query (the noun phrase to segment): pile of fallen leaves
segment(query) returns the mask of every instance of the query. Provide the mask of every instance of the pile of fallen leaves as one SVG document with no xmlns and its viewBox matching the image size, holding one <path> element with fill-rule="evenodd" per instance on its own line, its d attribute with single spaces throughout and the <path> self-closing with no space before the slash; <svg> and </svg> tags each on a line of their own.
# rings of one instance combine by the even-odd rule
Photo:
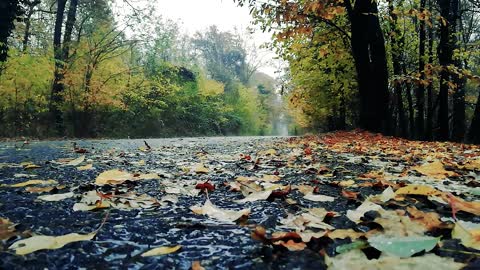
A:
<svg viewBox="0 0 480 270">
<path fill-rule="evenodd" d="M 132 172 L 116 168 L 97 172 L 94 182 L 73 186 L 61 185 L 55 180 L 39 180 L 29 173 L 43 167 L 33 163 L 0 165 L 26 171 L 15 178 L 34 178 L 23 182 L 1 184 L 0 188 L 21 189 L 26 193 L 41 193 L 36 200 L 54 202 L 73 198 L 72 208 L 74 212 L 91 211 L 161 211 L 182 201 L 190 202 L 190 198 L 202 198 L 202 203 L 190 203 L 189 210 L 206 221 L 250 228 L 252 238 L 263 247 L 261 259 L 266 263 L 275 263 L 291 252 L 312 252 L 318 255 L 319 261 L 330 269 L 390 269 L 393 265 L 395 269 L 460 269 L 468 265 L 474 267 L 479 264 L 480 248 L 480 152 L 479 146 L 440 142 L 428 142 L 412 141 L 359 131 L 329 133 L 322 136 L 295 137 L 256 146 L 245 152 L 227 154 L 213 153 L 204 150 L 192 153 L 190 158 L 175 161 L 174 169 L 159 161 L 147 171 L 141 168 L 148 163 L 135 157 L 152 155 L 165 149 L 152 147 L 147 143 L 134 153 L 108 151 L 99 153 L 75 150 L 77 157 L 51 161 L 48 166 L 75 167 L 79 173 L 97 170 L 97 163 L 127 163 Z M 6 247 L 20 255 L 28 254 L 39 250 L 64 248 L 69 242 L 92 241 L 102 227 L 88 234 L 71 233 L 59 236 L 50 236 L 16 232 L 14 223 L 3 217 L 0 221 L 0 240 L 4 241 L 14 236 L 23 238 Z M 157 247 L 140 253 L 142 257 L 157 256 L 182 252 L 182 245 L 171 243 L 171 245 Z M 281 208 L 282 215 L 272 217 L 274 222 L 249 218 L 262 208 L 274 204 Z M 158 181 L 162 196 L 154 196 L 137 191 L 138 182 Z M 201 268 L 200 262 L 196 261 L 191 264 Z M 222 196 L 222 207 L 216 206 Z M 217 201 L 210 198 L 213 193 Z"/>
</svg>

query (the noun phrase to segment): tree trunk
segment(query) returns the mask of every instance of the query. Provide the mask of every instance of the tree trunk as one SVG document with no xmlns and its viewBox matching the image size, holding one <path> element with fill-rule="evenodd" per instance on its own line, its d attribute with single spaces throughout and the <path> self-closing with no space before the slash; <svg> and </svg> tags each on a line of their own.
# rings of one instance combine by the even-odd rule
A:
<svg viewBox="0 0 480 270">
<path fill-rule="evenodd" d="M 391 42 L 392 44 L 392 54 L 393 70 L 394 76 L 400 76 L 402 72 L 401 68 L 402 56 L 401 50 L 403 49 L 404 43 L 404 37 L 402 34 L 401 38 L 397 38 L 401 35 L 397 22 L 398 15 L 393 12 L 394 8 L 393 1 L 389 1 L 389 13 L 392 18 L 392 22 L 391 27 L 393 33 Z M 396 103 L 397 108 L 399 128 L 399 132 L 400 136 L 406 138 L 408 134 L 405 112 L 403 101 L 402 90 L 403 83 L 396 82 L 394 86 Z"/>
<path fill-rule="evenodd" d="M 428 140 L 432 140 L 433 138 L 433 114 L 434 110 L 433 105 L 433 78 L 432 80 L 428 86 L 427 91 L 427 113 L 426 120 L 425 139 Z M 428 34 L 428 40 L 429 56 L 428 63 L 431 64 L 433 63 L 433 32 L 434 34 L 432 27 L 429 27 Z M 431 13 L 433 9 L 432 6 L 432 0 L 429 0 L 428 5 L 429 3 L 429 10 Z"/>
<path fill-rule="evenodd" d="M 54 81 L 52 86 L 50 102 L 50 108 L 49 108 L 51 120 L 51 125 L 53 125 L 55 134 L 61 136 L 64 132 L 63 119 L 62 112 L 60 108 L 63 99 L 62 94 L 64 88 L 63 81 L 64 77 L 63 64 L 61 42 L 62 30 L 64 17 L 64 13 L 66 4 L 66 0 L 57 0 L 57 6 L 56 17 L 54 31 L 54 37 L 53 41 L 55 64 L 54 77 Z"/>
<path fill-rule="evenodd" d="M 6 62 L 8 55 L 8 39 L 12 31 L 15 27 L 14 21 L 22 12 L 20 4 L 20 0 L 2 0 L 0 3 L 0 75 L 2 74 L 5 67 L 4 63 Z"/>
<path fill-rule="evenodd" d="M 451 10 L 452 0 L 438 0 L 440 9 L 440 14 L 446 21 L 440 23 L 440 40 L 438 48 L 438 54 L 439 62 L 442 67 L 440 78 L 439 104 L 438 119 L 439 127 L 438 140 L 448 140 L 450 136 L 448 96 L 450 77 L 447 67 L 452 64 L 454 44 L 452 42 L 452 27 L 451 29 L 452 19 Z"/>
<path fill-rule="evenodd" d="M 465 112 L 466 108 L 465 99 L 465 90 L 466 82 L 465 78 L 461 78 L 458 74 L 453 74 L 452 76 L 455 87 L 455 91 L 453 95 L 453 115 L 452 136 L 452 140 L 457 142 L 461 142 L 465 139 L 466 125 L 466 117 Z M 458 40 L 455 34 L 459 29 L 457 29 L 457 21 L 460 17 L 459 12 L 459 0 L 452 0 L 451 9 L 451 17 L 450 28 L 453 34 L 451 37 L 451 42 L 454 50 L 458 47 L 457 42 Z M 456 60 L 454 65 L 458 68 L 462 68 L 462 60 Z"/>
<path fill-rule="evenodd" d="M 420 82 L 417 89 L 416 94 L 416 122 L 415 120 L 416 127 L 415 131 L 416 131 L 415 137 L 418 139 L 424 139 L 424 126 L 425 96 L 425 87 L 423 84 L 425 77 L 425 45 L 426 37 L 425 24 L 425 20 L 420 20 L 419 31 L 419 64 Z M 426 3 L 426 0 L 420 0 L 420 12 L 424 12 Z"/>
<path fill-rule="evenodd" d="M 388 100 L 388 73 L 386 59 L 385 44 L 378 17 L 378 10 L 376 1 L 364 0 L 356 0 L 353 9 L 349 0 L 345 2 L 351 25 L 351 38 L 352 52 L 355 62 L 360 98 L 360 127 L 370 131 L 379 132 L 385 131 L 389 123 Z"/>
<path fill-rule="evenodd" d="M 63 81 L 65 76 L 66 63 L 68 59 L 73 28 L 76 18 L 76 13 L 78 4 L 78 0 L 71 0 L 68 11 L 63 42 L 63 47 L 61 40 L 63 22 L 66 3 L 66 0 L 58 0 L 54 36 L 54 51 L 55 61 L 54 82 L 52 87 L 50 107 L 50 111 L 55 128 L 56 134 L 60 136 L 64 135 L 65 130 L 63 122 L 62 110 L 60 109 L 63 101 L 63 93 L 65 89 L 65 86 Z"/>
</svg>

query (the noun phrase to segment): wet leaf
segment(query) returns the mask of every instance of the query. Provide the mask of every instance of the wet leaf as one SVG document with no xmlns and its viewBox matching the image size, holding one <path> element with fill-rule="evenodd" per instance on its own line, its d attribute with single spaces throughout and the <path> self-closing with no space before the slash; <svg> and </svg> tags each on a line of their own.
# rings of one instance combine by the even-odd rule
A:
<svg viewBox="0 0 480 270">
<path fill-rule="evenodd" d="M 70 243 L 82 241 L 87 241 L 92 240 L 96 233 L 95 232 L 88 234 L 84 235 L 75 233 L 72 233 L 60 236 L 44 236 L 42 235 L 38 236 L 34 236 L 26 239 L 20 240 L 12 244 L 9 248 L 15 250 L 17 255 L 25 255 L 39 250 L 48 249 L 57 249 L 61 248 Z"/>
<path fill-rule="evenodd" d="M 413 185 L 408 185 L 404 187 L 398 189 L 395 193 L 395 194 L 400 195 L 415 195 L 434 196 L 440 195 L 444 194 L 431 186 L 425 185 L 417 185 L 411 184 Z"/>
<path fill-rule="evenodd" d="M 452 258 L 448 258 L 440 257 L 434 254 L 428 254 L 421 256 L 407 258 L 403 258 L 387 256 L 382 256 L 378 259 L 369 260 L 363 252 L 357 249 L 344 253 L 333 258 L 327 257 L 325 260 L 329 270 L 344 270 L 348 269 L 363 270 L 380 270 L 384 269 L 395 270 L 410 270 L 414 269 L 429 270 L 458 270 L 463 268 L 465 264 L 455 262 Z"/>
<path fill-rule="evenodd" d="M 442 162 L 438 160 L 435 161 L 430 163 L 426 163 L 422 165 L 411 168 L 422 174 L 432 178 L 441 180 L 442 179 L 453 176 L 458 176 L 458 174 L 454 172 L 445 170 L 444 166 Z"/>
<path fill-rule="evenodd" d="M 59 182 L 49 179 L 51 180 L 30 180 L 25 182 L 9 185 L 3 185 L 1 186 L 12 187 L 23 187 L 33 185 L 47 185 L 56 184 Z"/>
<path fill-rule="evenodd" d="M 86 165 L 77 167 L 78 170 L 81 171 L 88 170 L 92 170 L 93 168 L 93 164 L 88 164 Z"/>
<path fill-rule="evenodd" d="M 207 198 L 203 206 L 193 206 L 189 208 L 195 213 L 202 215 L 206 215 L 210 217 L 221 221 L 228 222 L 233 222 L 239 219 L 244 216 L 248 216 L 250 213 L 250 208 L 239 210 L 227 210 L 221 209 L 217 207 Z"/>
<path fill-rule="evenodd" d="M 409 257 L 419 252 L 424 251 L 428 252 L 434 248 L 440 239 L 438 238 L 426 236 L 420 236 L 398 237 L 386 237 L 382 235 L 377 235 L 379 236 L 374 236 L 368 239 L 369 244 L 373 247 L 380 251 L 384 252 L 390 255 L 401 257 Z"/>
<path fill-rule="evenodd" d="M 272 190 L 268 190 L 266 191 L 258 192 L 254 192 L 250 194 L 243 199 L 237 200 L 234 202 L 240 203 L 251 202 L 261 200 L 265 200 L 269 198 L 272 193 Z"/>
<path fill-rule="evenodd" d="M 45 201 L 60 201 L 65 199 L 70 198 L 74 196 L 74 194 L 73 192 L 70 192 L 66 193 L 58 194 L 46 195 L 38 196 L 37 199 Z"/>
<path fill-rule="evenodd" d="M 334 197 L 323 195 L 310 193 L 310 194 L 305 195 L 303 198 L 311 201 L 320 202 L 332 202 L 336 199 Z"/>
<path fill-rule="evenodd" d="M 458 221 L 455 225 L 452 234 L 452 238 L 461 240 L 462 244 L 466 247 L 475 249 L 480 250 L 480 224 L 470 222 Z"/>
<path fill-rule="evenodd" d="M 85 155 L 83 155 L 79 157 L 73 160 L 72 160 L 65 164 L 65 165 L 70 166 L 77 166 L 81 164 L 85 159 Z"/>
<path fill-rule="evenodd" d="M 352 221 L 358 223 L 365 213 L 369 211 L 377 211 L 382 209 L 382 207 L 381 206 L 369 201 L 365 201 L 355 210 L 348 210 L 346 216 Z"/>
<path fill-rule="evenodd" d="M 154 248 L 148 251 L 141 254 L 142 257 L 158 256 L 170 254 L 176 252 L 181 249 L 182 246 L 180 245 L 175 245 L 177 246 L 167 247 L 164 246 L 160 247 Z"/>
</svg>

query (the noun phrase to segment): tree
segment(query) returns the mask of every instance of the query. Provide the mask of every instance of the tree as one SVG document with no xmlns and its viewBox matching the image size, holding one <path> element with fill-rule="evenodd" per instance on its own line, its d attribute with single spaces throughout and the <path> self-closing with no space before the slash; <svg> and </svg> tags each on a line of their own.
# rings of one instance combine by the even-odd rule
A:
<svg viewBox="0 0 480 270">
<path fill-rule="evenodd" d="M 7 60 L 8 54 L 8 39 L 12 32 L 15 26 L 14 22 L 22 13 L 22 11 L 19 0 L 4 0 L 0 2 L 0 26 L 1 24 L 0 31 L 0 66 Z M 2 68 L 0 68 L 0 73 L 1 75 Z"/>
<path fill-rule="evenodd" d="M 279 0 L 264 2 L 253 0 L 238 0 L 239 5 L 249 5 L 254 15 L 261 24 L 264 30 L 279 29 L 274 33 L 278 41 L 286 43 L 297 36 L 311 34 L 315 25 L 319 23 L 324 23 L 339 31 L 351 41 L 351 52 L 353 56 L 356 70 L 360 103 L 359 113 L 360 117 L 359 123 L 360 127 L 373 131 L 387 131 L 389 116 L 388 72 L 386 58 L 385 43 L 378 15 L 377 1 L 363 0 L 358 0 L 353 3 L 349 0 L 340 2 L 318 1 L 283 1 Z M 334 18 L 346 15 L 349 22 L 351 35 L 335 23 Z"/>
</svg>

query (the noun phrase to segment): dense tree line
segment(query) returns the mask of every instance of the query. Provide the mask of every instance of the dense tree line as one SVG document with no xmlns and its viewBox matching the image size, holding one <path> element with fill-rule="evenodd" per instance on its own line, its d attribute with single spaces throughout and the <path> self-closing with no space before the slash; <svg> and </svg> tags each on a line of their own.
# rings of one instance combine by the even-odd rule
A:
<svg viewBox="0 0 480 270">
<path fill-rule="evenodd" d="M 142 8 L 131 6 L 130 2 L 107 0 L 10 0 L 0 2 L 0 10 L 2 27 L 0 33 L 0 121 L 2 126 L 0 136 L 23 136 L 44 137 L 50 136 L 105 137 L 172 136 L 230 134 L 270 134 L 272 130 L 274 83 L 273 79 L 257 71 L 258 59 L 248 50 L 247 39 L 241 34 L 221 31 L 214 26 L 192 36 L 185 36 L 177 23 L 154 16 L 152 5 Z M 114 15 L 114 9 L 123 4 L 122 11 L 124 15 L 120 19 Z"/>
<path fill-rule="evenodd" d="M 272 45 L 290 65 L 289 74 L 290 78 L 289 97 L 299 123 L 307 128 L 340 129 L 350 126 L 388 134 L 424 140 L 448 140 L 480 143 L 479 54 L 480 7 L 477 0 L 417 0 L 413 1 L 395 0 L 348 0 L 340 1 L 318 0 L 273 0 L 267 1 L 241 0 L 236 2 L 240 5 L 248 5 L 257 22 L 264 30 L 273 31 L 275 41 Z"/>
</svg>

